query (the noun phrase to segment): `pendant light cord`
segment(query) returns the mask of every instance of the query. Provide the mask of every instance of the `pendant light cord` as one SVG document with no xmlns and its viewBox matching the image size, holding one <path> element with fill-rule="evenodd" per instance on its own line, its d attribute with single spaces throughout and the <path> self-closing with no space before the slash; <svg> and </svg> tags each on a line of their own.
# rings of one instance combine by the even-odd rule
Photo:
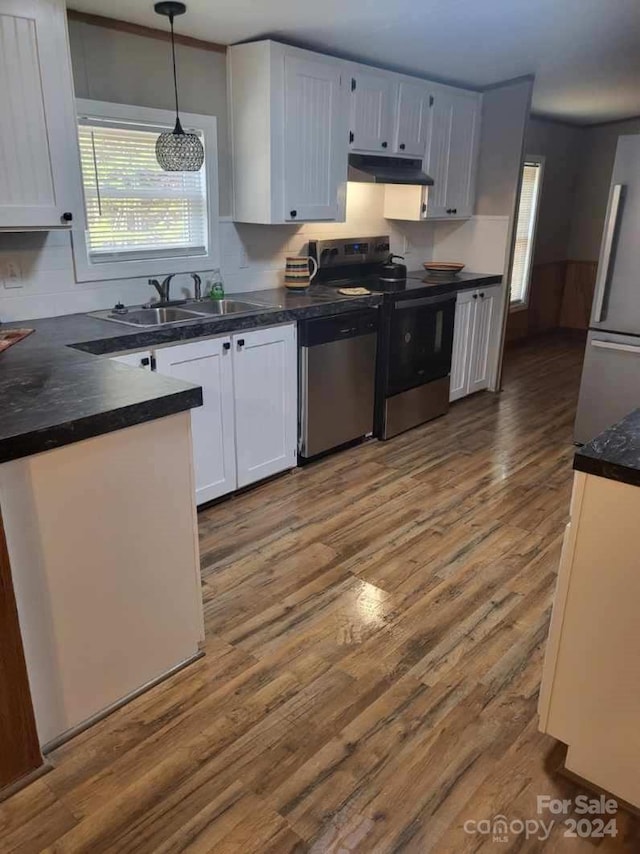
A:
<svg viewBox="0 0 640 854">
<path fill-rule="evenodd" d="M 180 123 L 179 118 L 178 92 L 177 83 L 176 57 L 175 54 L 174 25 L 174 15 L 171 13 L 169 17 L 170 21 L 171 33 L 172 55 L 173 74 L 176 111 L 176 130 Z"/>
</svg>

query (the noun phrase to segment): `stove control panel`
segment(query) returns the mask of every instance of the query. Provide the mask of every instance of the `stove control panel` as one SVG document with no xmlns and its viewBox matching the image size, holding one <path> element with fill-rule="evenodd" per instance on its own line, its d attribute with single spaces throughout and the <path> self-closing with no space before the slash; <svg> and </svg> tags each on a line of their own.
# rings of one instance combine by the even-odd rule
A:
<svg viewBox="0 0 640 854">
<path fill-rule="evenodd" d="M 326 240 L 309 240 L 309 255 L 314 258 L 320 268 L 334 267 L 354 264 L 379 263 L 386 261 L 390 253 L 390 240 L 388 235 L 381 236 Z"/>
</svg>

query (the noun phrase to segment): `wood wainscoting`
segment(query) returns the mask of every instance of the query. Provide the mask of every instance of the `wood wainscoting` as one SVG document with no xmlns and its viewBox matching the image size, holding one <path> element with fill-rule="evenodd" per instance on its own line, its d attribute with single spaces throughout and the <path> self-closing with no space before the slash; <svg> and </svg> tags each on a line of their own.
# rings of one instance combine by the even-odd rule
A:
<svg viewBox="0 0 640 854">
<path fill-rule="evenodd" d="M 597 271 L 597 262 L 565 260 L 534 265 L 532 273 L 529 304 L 527 308 L 511 312 L 508 320 L 507 331 L 507 342 L 510 343 L 557 328 L 587 329 L 589 321 Z"/>
<path fill-rule="evenodd" d="M 9 794 L 20 780 L 28 781 L 33 773 L 43 765 L 36 728 L 13 586 L 11 571 L 2 518 L 0 513 L 0 642 L 2 650 L 0 657 L 0 799 Z"/>
<path fill-rule="evenodd" d="M 591 261 L 568 261 L 567 265 L 564 290 L 560 315 L 560 326 L 564 328 L 587 329 L 589 324 L 598 266 L 597 262 Z"/>
</svg>

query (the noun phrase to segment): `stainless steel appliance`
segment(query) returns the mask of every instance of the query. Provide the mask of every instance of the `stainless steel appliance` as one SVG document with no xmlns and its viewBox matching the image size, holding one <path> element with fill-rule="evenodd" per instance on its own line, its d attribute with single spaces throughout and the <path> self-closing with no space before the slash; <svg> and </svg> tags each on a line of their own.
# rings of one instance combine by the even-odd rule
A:
<svg viewBox="0 0 640 854">
<path fill-rule="evenodd" d="M 422 159 L 405 158 L 389 156 L 350 154 L 348 165 L 349 169 L 348 180 L 354 182 L 432 186 L 434 182 L 432 177 L 424 173 Z"/>
<path fill-rule="evenodd" d="M 375 435 L 382 439 L 387 439 L 401 432 L 445 413 L 449 406 L 449 376 L 451 368 L 456 292 L 425 280 L 424 270 L 407 273 L 405 278 L 389 276 L 390 242 L 388 235 L 371 237 L 309 242 L 309 254 L 317 260 L 319 267 L 317 281 L 340 287 L 359 285 L 385 294 L 381 310 L 378 349 L 375 418 Z"/>
<path fill-rule="evenodd" d="M 371 434 L 373 430 L 378 312 L 374 307 L 362 310 L 302 321 L 299 325 L 299 398 L 300 402 L 299 455 L 303 460 L 308 459 Z"/>
<path fill-rule="evenodd" d="M 599 261 L 595 292 L 586 349 L 575 428 L 575 442 L 585 443 L 640 405 L 640 136 L 620 136 L 613 172 Z"/>
</svg>

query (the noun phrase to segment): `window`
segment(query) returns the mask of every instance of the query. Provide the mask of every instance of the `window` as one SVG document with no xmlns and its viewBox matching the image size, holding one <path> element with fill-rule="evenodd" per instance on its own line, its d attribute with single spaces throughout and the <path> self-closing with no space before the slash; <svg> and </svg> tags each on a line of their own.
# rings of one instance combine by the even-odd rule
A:
<svg viewBox="0 0 640 854">
<path fill-rule="evenodd" d="M 211 269 L 217 265 L 217 196 L 215 136 L 215 118 L 183 115 L 184 126 L 199 134 L 205 147 L 205 163 L 199 172 L 164 172 L 156 162 L 155 145 L 158 133 L 173 127 L 174 113 L 99 102 L 78 101 L 78 133 L 84 214 L 83 222 L 74 232 L 74 248 L 77 276 L 79 281 L 151 275 Z"/>
<path fill-rule="evenodd" d="M 519 199 L 513 263 L 511 274 L 511 307 L 526 307 L 528 303 L 530 279 L 535 239 L 535 234 L 544 164 L 543 157 L 526 157 L 522 172 L 522 182 Z"/>
</svg>

